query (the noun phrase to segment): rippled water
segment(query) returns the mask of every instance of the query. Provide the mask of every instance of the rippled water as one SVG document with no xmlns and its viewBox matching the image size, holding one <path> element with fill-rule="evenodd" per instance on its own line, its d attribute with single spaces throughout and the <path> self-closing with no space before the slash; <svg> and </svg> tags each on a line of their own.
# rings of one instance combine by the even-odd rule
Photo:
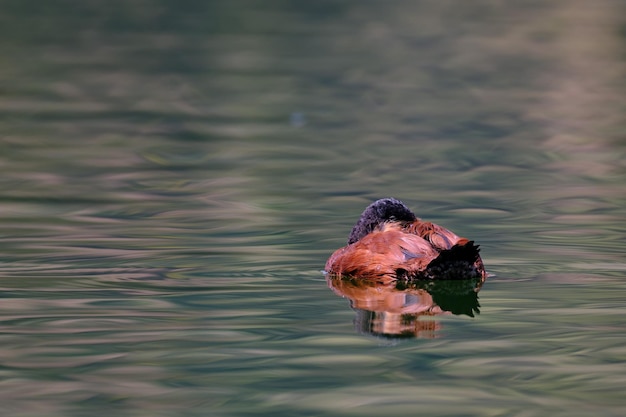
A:
<svg viewBox="0 0 626 417">
<path fill-rule="evenodd" d="M 382 415 L 481 416 L 622 416 L 626 413 L 625 228 L 626 221 L 624 4 L 618 1 L 529 3 L 493 2 L 315 2 L 311 3 L 227 1 L 182 4 L 167 0 L 136 2 L 53 2 L 36 8 L 11 0 L 0 4 L 0 130 L 0 339 L 0 393 L 3 415 L 237 416 Z M 490 276 L 483 285 L 475 283 L 374 287 L 358 282 L 327 280 L 321 271 L 328 255 L 344 243 L 361 210 L 373 200 L 387 195 L 402 199 L 421 216 L 478 242 Z"/>
</svg>

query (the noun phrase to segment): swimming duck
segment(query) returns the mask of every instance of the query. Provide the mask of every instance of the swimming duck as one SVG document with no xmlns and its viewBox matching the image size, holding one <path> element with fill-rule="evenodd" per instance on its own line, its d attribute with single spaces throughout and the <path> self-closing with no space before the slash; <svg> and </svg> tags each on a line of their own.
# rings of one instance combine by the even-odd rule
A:
<svg viewBox="0 0 626 417">
<path fill-rule="evenodd" d="M 487 274 L 479 254 L 479 247 L 472 241 L 458 236 L 449 230 L 430 222 L 420 220 L 403 202 L 393 198 L 386 198 L 375 201 L 364 210 L 349 236 L 348 245 L 335 251 L 326 262 L 325 270 L 326 274 L 348 276 L 384 282 L 425 279 L 440 280 L 487 278 Z"/>
</svg>

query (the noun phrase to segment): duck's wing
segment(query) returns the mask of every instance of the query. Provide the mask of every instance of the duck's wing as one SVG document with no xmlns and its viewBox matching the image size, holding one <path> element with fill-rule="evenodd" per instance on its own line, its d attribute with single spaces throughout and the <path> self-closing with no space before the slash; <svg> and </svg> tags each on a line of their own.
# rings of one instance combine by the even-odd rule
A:
<svg viewBox="0 0 626 417">
<path fill-rule="evenodd" d="M 449 249 L 458 244 L 462 245 L 468 242 L 468 239 L 460 237 L 451 231 L 434 223 L 417 220 L 407 226 L 407 232 L 417 235 L 431 243 L 433 247 L 440 251 Z"/>
<path fill-rule="evenodd" d="M 388 225 L 369 234 L 357 242 L 340 249 L 333 253 L 326 264 L 326 273 L 384 280 L 394 279 L 400 274 L 415 274 L 425 270 L 428 265 L 439 253 L 429 242 L 417 235 L 404 232 L 397 225 Z"/>
</svg>

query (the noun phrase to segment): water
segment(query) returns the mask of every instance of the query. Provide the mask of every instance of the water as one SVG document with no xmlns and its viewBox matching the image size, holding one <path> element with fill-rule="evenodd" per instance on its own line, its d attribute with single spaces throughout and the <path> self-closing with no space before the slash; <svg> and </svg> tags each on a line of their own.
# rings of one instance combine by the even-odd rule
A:
<svg viewBox="0 0 626 417">
<path fill-rule="evenodd" d="M 615 1 L 551 3 L 461 2 L 230 2 L 180 3 L 152 0 L 141 2 L 52 2 L 36 7 L 12 0 L 0 4 L 0 111 L 0 290 L 0 374 L 2 415 L 21 416 L 197 416 L 423 415 L 440 416 L 621 416 L 626 413 L 625 386 L 625 164 L 624 3 Z M 491 275 L 477 294 L 464 288 L 373 289 L 354 287 L 335 293 L 321 271 L 328 255 L 343 244 L 360 211 L 373 200 L 387 195 L 402 199 L 421 216 L 477 241 Z"/>
</svg>

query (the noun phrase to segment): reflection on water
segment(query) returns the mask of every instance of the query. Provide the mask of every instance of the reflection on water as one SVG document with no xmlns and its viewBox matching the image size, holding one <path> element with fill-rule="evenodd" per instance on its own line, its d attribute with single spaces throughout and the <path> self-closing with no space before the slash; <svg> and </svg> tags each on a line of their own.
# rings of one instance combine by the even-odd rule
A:
<svg viewBox="0 0 626 417">
<path fill-rule="evenodd" d="M 350 305 L 356 312 L 355 326 L 358 332 L 389 338 L 408 338 L 413 337 L 434 338 L 441 327 L 435 316 L 447 314 L 474 316 L 479 313 L 478 292 L 485 281 L 481 279 L 469 280 L 394 282 L 383 284 L 361 279 L 327 275 L 326 279 L 329 286 L 336 294 L 350 300 Z"/>
</svg>

